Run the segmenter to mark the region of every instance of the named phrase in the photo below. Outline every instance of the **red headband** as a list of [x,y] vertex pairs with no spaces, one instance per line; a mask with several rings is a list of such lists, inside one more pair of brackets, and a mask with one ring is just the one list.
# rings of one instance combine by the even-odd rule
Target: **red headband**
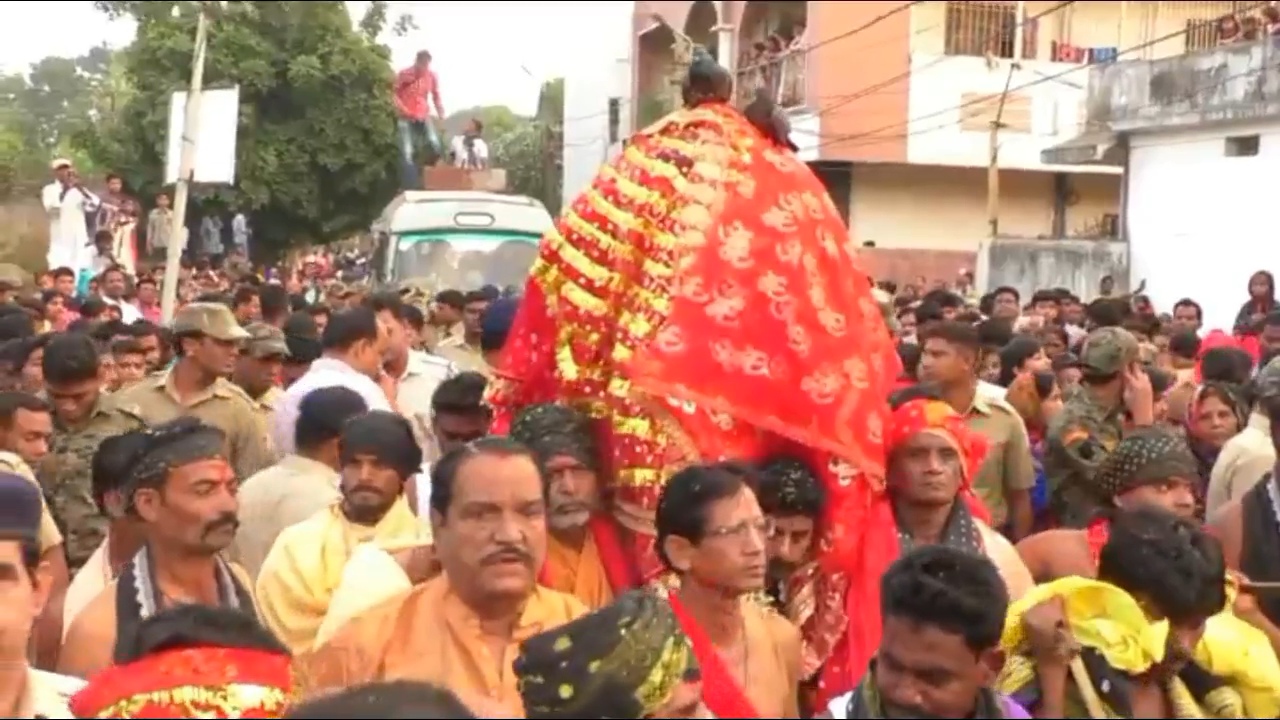
[[968,428],[963,417],[943,401],[925,398],[920,398],[905,403],[892,412],[886,440],[888,455],[892,454],[917,434],[924,432],[934,432],[944,435],[954,444],[962,459],[964,487],[969,487],[986,457],[990,444],[984,436]]
[[95,675],[86,686],[72,697],[70,707],[77,718],[277,718],[285,712],[293,687],[289,655],[259,650],[211,647],[161,651],[124,665],[110,667]]
[[[846,601],[848,623],[845,635],[824,666],[820,687],[828,694],[840,692],[858,682],[879,645],[881,632],[880,579],[901,553],[897,525],[887,487],[874,484],[865,496],[866,510],[854,519],[862,534],[857,557],[851,560]],[[968,507],[974,518],[984,523],[990,519],[987,511],[971,489],[971,483],[986,456],[989,444],[984,436],[969,429],[962,416],[944,402],[928,399],[916,399],[903,404],[891,413],[884,437],[885,465],[894,453],[918,433],[933,432],[945,436],[960,452],[963,469],[957,500]]]

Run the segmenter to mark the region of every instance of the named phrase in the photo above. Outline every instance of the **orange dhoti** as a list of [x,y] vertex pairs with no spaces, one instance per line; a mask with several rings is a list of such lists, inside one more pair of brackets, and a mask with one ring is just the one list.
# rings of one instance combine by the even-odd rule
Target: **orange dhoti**
[[[569,402],[598,420],[618,520],[639,533],[631,551],[646,582],[662,572],[653,551],[652,516],[664,480],[686,463],[727,458],[757,460],[779,451],[798,455],[826,474],[826,483],[847,483],[858,473],[883,477],[882,429],[888,413],[885,398],[899,367],[892,341],[842,220],[818,178],[794,154],[766,138],[730,106],[714,103],[676,112],[632,138],[620,156],[602,167],[591,186],[566,210],[542,243],[500,365],[493,394],[497,431],[504,431],[515,410],[534,402]],[[850,538],[838,524],[828,522],[824,531],[824,552],[833,557],[845,555]],[[833,607],[844,608],[838,572],[824,578]]]

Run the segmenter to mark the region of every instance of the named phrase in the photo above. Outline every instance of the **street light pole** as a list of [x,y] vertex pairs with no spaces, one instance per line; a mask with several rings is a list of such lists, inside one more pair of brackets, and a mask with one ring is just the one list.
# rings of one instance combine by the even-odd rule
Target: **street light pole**
[[172,320],[176,308],[177,290],[182,253],[187,245],[186,212],[196,157],[196,142],[199,129],[199,119],[208,33],[208,12],[202,3],[197,22],[190,83],[185,109],[181,140],[181,150],[173,202],[173,214],[163,282],[161,311],[162,321],[167,324]]

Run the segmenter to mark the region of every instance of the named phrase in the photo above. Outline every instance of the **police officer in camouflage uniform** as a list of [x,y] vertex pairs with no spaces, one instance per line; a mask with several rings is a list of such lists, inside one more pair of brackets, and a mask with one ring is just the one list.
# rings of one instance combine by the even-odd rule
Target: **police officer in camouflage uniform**
[[275,462],[265,424],[254,400],[239,387],[227,379],[234,369],[241,345],[249,336],[226,306],[220,303],[196,302],[183,306],[175,315],[171,327],[178,354],[175,364],[165,372],[145,378],[119,393],[121,403],[137,409],[138,413],[151,427],[185,416],[193,417],[222,431],[225,437],[225,454],[239,478],[244,479]]
[[1044,467],[1051,495],[1051,507],[1058,523],[1065,527],[1083,527],[1100,508],[1106,507],[1110,500],[1091,491],[1093,475],[1106,457],[1113,451],[1128,428],[1154,425],[1154,404],[1150,381],[1140,364],[1140,347],[1135,337],[1121,327],[1098,328],[1088,335],[1080,352],[1082,375],[1079,391],[1069,397],[1047,431]]
[[53,409],[53,430],[48,453],[40,462],[36,471],[53,515],[63,532],[68,567],[73,573],[86,562],[106,536],[108,519],[102,515],[94,499],[91,484],[92,456],[103,439],[143,427],[144,423],[136,409],[123,405],[103,390],[99,373],[99,355],[93,342],[86,334],[70,333],[55,335],[46,346],[42,364],[47,394]]

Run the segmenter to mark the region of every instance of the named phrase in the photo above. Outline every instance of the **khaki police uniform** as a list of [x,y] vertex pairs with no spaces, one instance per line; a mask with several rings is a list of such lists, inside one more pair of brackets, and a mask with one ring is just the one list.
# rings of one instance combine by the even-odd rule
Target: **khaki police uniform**
[[[193,417],[224,432],[226,436],[226,455],[238,476],[243,479],[273,463],[274,456],[257,403],[240,388],[224,378],[220,378],[196,395],[182,399],[173,383],[172,368],[155,376],[149,376],[127,390],[118,393],[121,404],[135,408],[148,425],[157,425],[184,416]],[[220,303],[192,303],[180,308],[171,325],[175,336],[201,334],[225,341],[244,341],[249,335],[236,321],[230,310]]]

